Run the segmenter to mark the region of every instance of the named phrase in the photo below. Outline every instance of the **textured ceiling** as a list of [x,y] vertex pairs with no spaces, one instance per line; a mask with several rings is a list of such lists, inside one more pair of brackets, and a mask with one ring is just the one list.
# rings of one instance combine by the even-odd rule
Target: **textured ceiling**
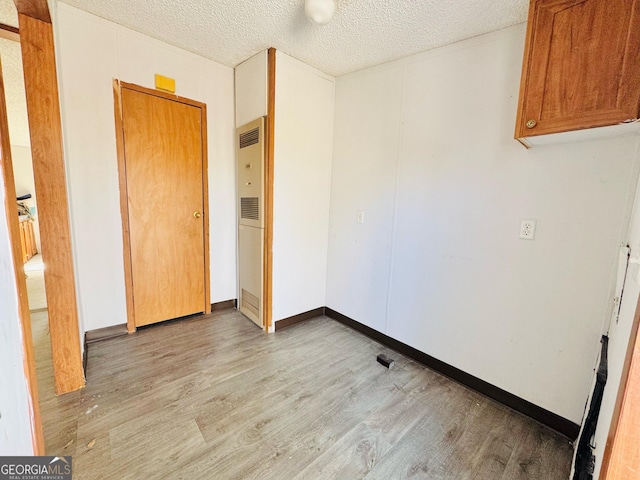
[[18,26],[18,20],[16,8],[13,0],[0,0],[0,23],[16,27]]
[[5,92],[7,107],[7,114],[9,126],[10,143],[14,145],[29,146],[29,137],[28,122],[26,106],[24,81],[20,47],[19,43],[10,40],[0,39],[0,57],[5,87]]
[[337,10],[332,22],[325,26],[315,26],[304,17],[304,0],[63,0],[65,3],[229,66],[235,66],[259,51],[269,47],[274,47],[329,74],[339,75],[406,56],[525,21],[529,0],[336,0]]
[[[274,47],[329,74],[338,75],[355,71],[525,21],[529,0],[336,0],[337,10],[333,20],[327,26],[315,26],[304,17],[304,0],[62,0],[70,5],[229,66],[235,66],[265,48]],[[11,142],[18,145],[29,145],[29,140],[20,51],[18,43],[0,39],[0,53],[4,72]],[[13,0],[0,0],[0,22],[17,27],[17,17]]]

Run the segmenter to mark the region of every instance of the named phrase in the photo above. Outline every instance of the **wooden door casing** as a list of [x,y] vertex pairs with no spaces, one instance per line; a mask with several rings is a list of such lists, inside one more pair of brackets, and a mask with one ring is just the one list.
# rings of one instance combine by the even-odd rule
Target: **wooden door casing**
[[[36,375],[36,366],[32,334],[30,311],[23,265],[23,254],[16,198],[14,174],[11,153],[5,98],[5,92],[1,61],[0,62],[0,180],[4,194],[4,200],[5,220],[7,224],[11,249],[11,261],[18,298],[18,317],[20,325],[24,372],[27,396],[26,400],[30,415],[33,455],[44,455],[44,440],[40,409],[38,387]],[[3,322],[8,321],[3,318]]]
[[206,144],[206,110],[204,104],[125,83],[117,83],[116,100],[117,127],[121,129],[119,133],[119,158],[125,256],[125,273],[127,288],[128,326],[130,331],[140,326],[197,313],[210,311],[209,292],[208,210]]
[[37,194],[42,258],[46,265],[44,272],[55,385],[55,390],[58,395],[77,390],[85,385],[74,266],[65,170],[65,160],[62,142],[62,129],[53,30],[49,17],[47,2],[43,0],[15,0],[17,7],[29,129],[35,188]]

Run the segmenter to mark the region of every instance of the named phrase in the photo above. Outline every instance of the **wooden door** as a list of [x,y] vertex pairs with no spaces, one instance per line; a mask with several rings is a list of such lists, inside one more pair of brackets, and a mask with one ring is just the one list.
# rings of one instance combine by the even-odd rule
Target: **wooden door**
[[201,312],[209,311],[207,211],[205,145],[203,129],[206,114],[203,104],[122,83],[121,97],[122,133],[126,198],[126,210],[130,264],[129,306],[134,310],[128,313],[136,327]]
[[639,118],[640,99],[640,0],[531,0],[515,138],[518,138],[615,124]]

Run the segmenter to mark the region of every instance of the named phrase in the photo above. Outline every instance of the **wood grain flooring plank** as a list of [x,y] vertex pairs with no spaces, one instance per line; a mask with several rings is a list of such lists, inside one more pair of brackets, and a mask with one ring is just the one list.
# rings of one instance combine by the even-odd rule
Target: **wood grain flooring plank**
[[[235,310],[203,315],[142,329],[133,334],[92,344],[88,351],[88,382],[85,389],[60,397],[54,397],[52,387],[42,399],[47,454],[73,453],[76,479],[140,478],[276,480],[299,478],[359,478],[391,480],[400,478],[520,480],[568,478],[572,450],[568,442],[536,423],[461,386],[337,322],[321,316],[268,336]],[[395,358],[395,368],[388,370],[374,360],[379,352]],[[46,351],[39,368],[46,373]]]
[[341,479],[361,479],[365,477],[378,460],[390,450],[391,446],[382,433],[372,431],[365,423],[360,423],[336,442],[297,475],[293,480]]
[[75,446],[77,431],[77,409],[80,402],[81,394],[77,391],[61,396],[56,396],[55,392],[52,355],[48,321],[48,314],[46,310],[31,313],[35,360],[41,410],[46,452],[55,452],[55,455],[73,455],[75,451]]
[[449,465],[448,470],[459,478],[468,479],[492,479],[501,478],[524,426],[523,422],[512,412],[504,412],[504,408],[491,400],[478,395],[476,400],[478,409],[470,429],[466,428],[455,443],[449,455],[441,463]]
[[[227,337],[226,332],[209,332],[210,326],[207,322],[196,322],[195,327],[200,327],[205,331],[196,333],[197,328],[190,334],[182,334],[178,324],[157,327],[159,332],[149,329],[138,332],[122,339],[115,339],[90,347],[89,378],[94,388],[99,391],[101,381],[116,382],[117,387],[134,391],[140,388],[140,381],[134,382],[130,380],[140,380],[140,368],[146,371],[149,382],[162,383],[182,378],[185,374],[198,373],[206,369],[224,368],[227,363],[241,370],[243,359],[255,360],[253,365],[258,364],[260,355],[264,352],[262,345],[258,344],[256,356],[251,356],[238,352],[233,352],[233,346],[223,350],[209,337],[221,335]],[[176,350],[184,349],[188,351],[177,365],[169,356],[165,362],[153,352],[159,349],[167,349],[167,345]],[[109,369],[103,368],[103,361],[111,364]],[[155,342],[154,338],[159,334],[162,342]],[[194,342],[190,337],[197,335],[200,340]],[[158,369],[162,369],[162,375],[157,375]],[[109,360],[115,354],[117,360]],[[244,333],[251,334],[244,329]],[[185,323],[195,323],[191,321]]]
[[[206,470],[225,478],[252,478],[254,469],[261,467],[264,463],[259,456],[251,457],[251,462],[244,461],[247,452],[259,447],[265,439],[289,438],[297,429],[306,430],[305,422],[301,422],[300,418],[320,412],[327,405],[335,404],[348,395],[350,385],[357,382],[358,374],[342,365],[327,371],[310,370],[293,383],[289,383],[276,390],[272,394],[252,399],[222,418],[212,419],[209,414],[206,422],[201,418],[197,419],[204,436],[215,451],[228,452],[220,462],[213,455],[205,461],[210,466]],[[356,364],[358,370],[365,369],[366,364]],[[200,469],[196,461],[195,468]]]
[[[154,415],[144,417],[138,420],[111,430],[109,434],[111,457],[119,462],[112,462],[110,474],[114,478],[163,478],[167,470],[171,470],[177,461],[194,451],[200,450],[206,445],[197,425],[193,419],[186,421],[172,418],[170,412],[159,411]],[[150,464],[146,460],[147,452],[154,452],[154,462]]]
[[365,478],[370,479],[418,479],[448,479],[455,478],[456,463],[452,461],[452,454],[458,441],[479,416],[478,394],[456,384],[449,383],[442,388],[431,389],[423,418],[403,436],[390,452],[379,462]]
[[[376,363],[371,363],[366,366],[376,373],[361,372],[360,382],[345,386],[343,394],[332,400],[322,402],[320,409],[312,409],[310,417],[289,427],[282,435],[274,437],[280,455],[276,458],[269,458],[262,462],[256,462],[250,477],[264,479],[292,478],[327,450],[378,407],[410,380],[416,372],[400,369],[390,372]],[[284,456],[286,461],[279,460]]]
[[103,480],[115,478],[120,478],[112,475],[112,466],[118,464],[121,460],[111,456],[110,439],[109,431],[105,431],[82,439],[79,434],[75,453],[73,456],[73,472],[74,478],[79,478],[83,480]]
[[419,421],[425,416],[425,405],[429,405],[429,397],[432,391],[445,388],[450,381],[445,377],[429,369],[419,370],[417,375],[401,389],[399,390],[367,418],[363,421],[371,430],[381,432],[391,445],[395,444]]
[[[273,406],[266,412],[256,413],[244,408],[219,421],[201,424],[205,440],[215,437],[216,447],[226,441],[225,432],[241,430],[242,435],[252,440],[243,445],[235,438],[228,443],[223,451],[234,450],[222,463],[210,454],[201,466],[198,462],[190,468],[207,470],[224,478],[268,478],[268,470],[273,463],[283,462],[290,466],[296,464],[295,458],[287,455],[286,441],[282,446],[282,439],[295,438],[297,434],[305,435],[323,425],[310,425],[300,421],[300,417],[317,415],[321,419],[329,408],[334,419],[339,418],[333,411],[337,408],[340,414],[348,416],[354,402],[361,407],[368,402],[355,400],[360,395],[367,400],[375,400],[375,395],[370,394],[377,389],[391,392],[398,388],[397,384],[406,382],[414,373],[408,373],[399,368],[395,376],[390,376],[389,371],[375,362],[374,350],[368,342],[348,348],[335,341],[308,349],[308,357],[313,358],[323,350],[331,353],[337,366],[325,365],[323,369],[310,368],[305,383],[295,384],[295,391],[303,392],[299,399],[294,393],[282,402],[273,402],[267,399],[266,403]],[[275,452],[268,451],[265,455],[248,455],[246,451],[262,447],[261,439],[271,438],[276,447]],[[345,428],[345,433],[362,418],[360,414],[349,423],[339,420],[341,428]],[[369,372],[374,372],[385,378],[383,387]],[[311,448],[312,455],[305,459],[305,465],[320,453]],[[279,474],[288,479],[288,472],[278,468]],[[256,403],[259,408],[264,408],[264,400]],[[216,425],[213,434],[207,425]],[[244,423],[244,418],[251,418],[253,423]],[[361,409],[363,415],[367,414],[366,409]],[[252,462],[243,461],[251,457]],[[323,383],[325,378],[329,383]]]
[[[199,415],[203,412],[215,412],[215,416],[224,418],[230,411],[247,402],[246,387],[251,386],[254,400],[259,403],[261,397],[271,391],[284,385],[289,378],[296,379],[300,369],[314,369],[313,362],[301,363],[305,349],[304,344],[294,344],[286,353],[281,350],[274,352],[282,366],[275,371],[262,368],[264,363],[260,358],[247,355],[228,366],[198,371],[177,379],[158,381],[143,391],[115,388],[112,392],[94,394],[95,388],[89,384],[85,393],[96,407],[88,415],[80,417],[81,427],[99,429],[128,422],[153,411],[170,406],[176,412]],[[322,364],[329,363],[331,351],[320,351],[313,360]],[[299,351],[300,357],[296,362],[283,362],[282,355],[289,355],[292,350]]]
[[546,479],[551,480],[565,480],[571,467],[571,461],[573,453],[572,447],[569,441],[535,422],[530,421],[528,427],[522,434],[514,452],[507,465],[502,478],[504,480]]

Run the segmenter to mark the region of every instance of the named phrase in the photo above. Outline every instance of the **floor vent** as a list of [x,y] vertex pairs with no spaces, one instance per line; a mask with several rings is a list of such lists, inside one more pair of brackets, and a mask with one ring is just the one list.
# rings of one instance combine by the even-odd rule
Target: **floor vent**
[[242,307],[253,313],[257,318],[259,314],[259,298],[242,288]]

